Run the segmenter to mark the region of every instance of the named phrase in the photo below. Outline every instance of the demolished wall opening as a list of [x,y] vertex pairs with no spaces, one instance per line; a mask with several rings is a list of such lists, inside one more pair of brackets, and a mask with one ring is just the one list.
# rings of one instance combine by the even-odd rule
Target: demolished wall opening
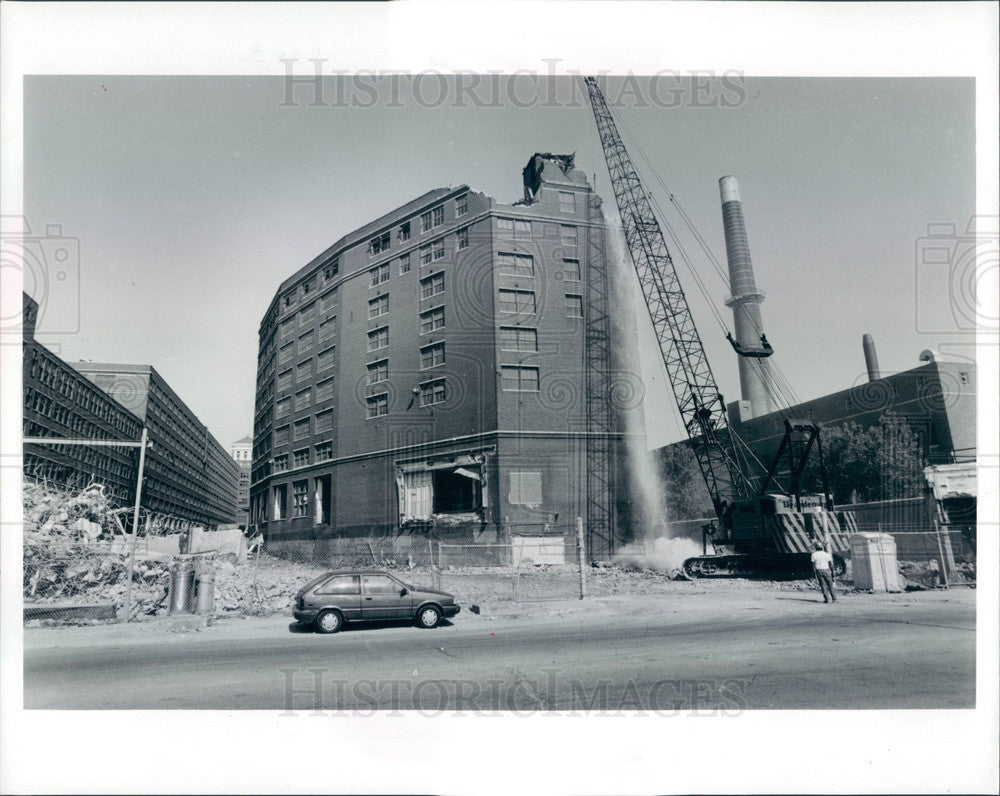
[[432,471],[432,493],[433,513],[438,514],[468,513],[482,511],[482,480],[480,467],[460,467],[452,469]]

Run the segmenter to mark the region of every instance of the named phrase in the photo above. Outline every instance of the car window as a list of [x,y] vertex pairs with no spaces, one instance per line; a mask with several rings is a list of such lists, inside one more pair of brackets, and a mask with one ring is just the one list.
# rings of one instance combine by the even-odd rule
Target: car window
[[401,588],[400,584],[388,576],[380,575],[366,575],[364,578],[364,584],[366,593],[398,593]]
[[316,590],[316,594],[320,595],[337,594],[357,594],[360,592],[358,576],[351,576],[336,576],[332,578]]

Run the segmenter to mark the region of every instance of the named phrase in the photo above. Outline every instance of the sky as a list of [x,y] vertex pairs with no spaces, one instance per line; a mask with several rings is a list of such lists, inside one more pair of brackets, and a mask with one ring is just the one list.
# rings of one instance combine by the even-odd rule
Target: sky
[[[76,76],[25,79],[25,219],[48,253],[56,232],[80,246],[58,269],[50,258],[25,277],[25,289],[43,304],[37,338],[65,359],[152,364],[224,446],[252,432],[258,325],[279,284],[338,238],[432,188],[467,184],[507,203],[521,198],[521,168],[533,152],[577,153],[577,165],[595,180],[609,214],[616,211],[590,108],[567,77],[555,83],[497,77],[463,93],[453,81],[326,80],[318,107],[313,85],[288,86],[283,78],[210,77]],[[949,78],[734,78],[705,85],[607,82],[607,92],[638,170],[680,238],[670,244],[717,379],[728,401],[739,397],[736,359],[688,268],[695,269],[727,323],[726,288],[667,197],[669,190],[723,267],[725,257],[717,179],[728,174],[738,178],[767,335],[776,350],[772,360],[803,401],[864,381],[861,334],[873,333],[884,373],[914,368],[924,348],[952,357],[972,357],[972,338],[963,327],[968,279],[926,259],[928,225],[954,225],[959,253],[975,206],[973,82]],[[681,438],[681,431],[647,327],[641,341],[647,385],[647,430],[651,447]]]

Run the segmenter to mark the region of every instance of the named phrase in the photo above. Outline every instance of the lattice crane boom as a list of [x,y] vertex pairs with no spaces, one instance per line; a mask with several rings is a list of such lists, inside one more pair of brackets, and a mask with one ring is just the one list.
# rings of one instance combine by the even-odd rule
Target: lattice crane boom
[[595,78],[587,77],[585,81],[620,215],[625,239],[634,265],[676,402],[701,471],[719,517],[731,502],[751,497],[755,492],[731,451],[724,400],[719,391],[659,223],[652,209],[652,203],[626,150],[602,91]]

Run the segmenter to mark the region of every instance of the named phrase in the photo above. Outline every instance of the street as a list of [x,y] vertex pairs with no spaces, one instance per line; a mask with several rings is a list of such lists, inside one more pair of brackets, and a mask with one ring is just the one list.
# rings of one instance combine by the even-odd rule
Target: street
[[554,604],[520,604],[520,616],[478,616],[465,610],[451,622],[429,632],[404,624],[353,628],[328,636],[305,632],[287,617],[223,621],[197,634],[170,634],[154,626],[25,630],[25,707],[87,709],[267,709],[300,713],[418,709],[432,716],[441,712],[643,710],[662,714],[735,715],[746,709],[799,709],[969,708],[974,706],[975,591],[969,590],[890,595],[848,594],[829,607],[818,601],[818,593],[763,590],[692,592]]

